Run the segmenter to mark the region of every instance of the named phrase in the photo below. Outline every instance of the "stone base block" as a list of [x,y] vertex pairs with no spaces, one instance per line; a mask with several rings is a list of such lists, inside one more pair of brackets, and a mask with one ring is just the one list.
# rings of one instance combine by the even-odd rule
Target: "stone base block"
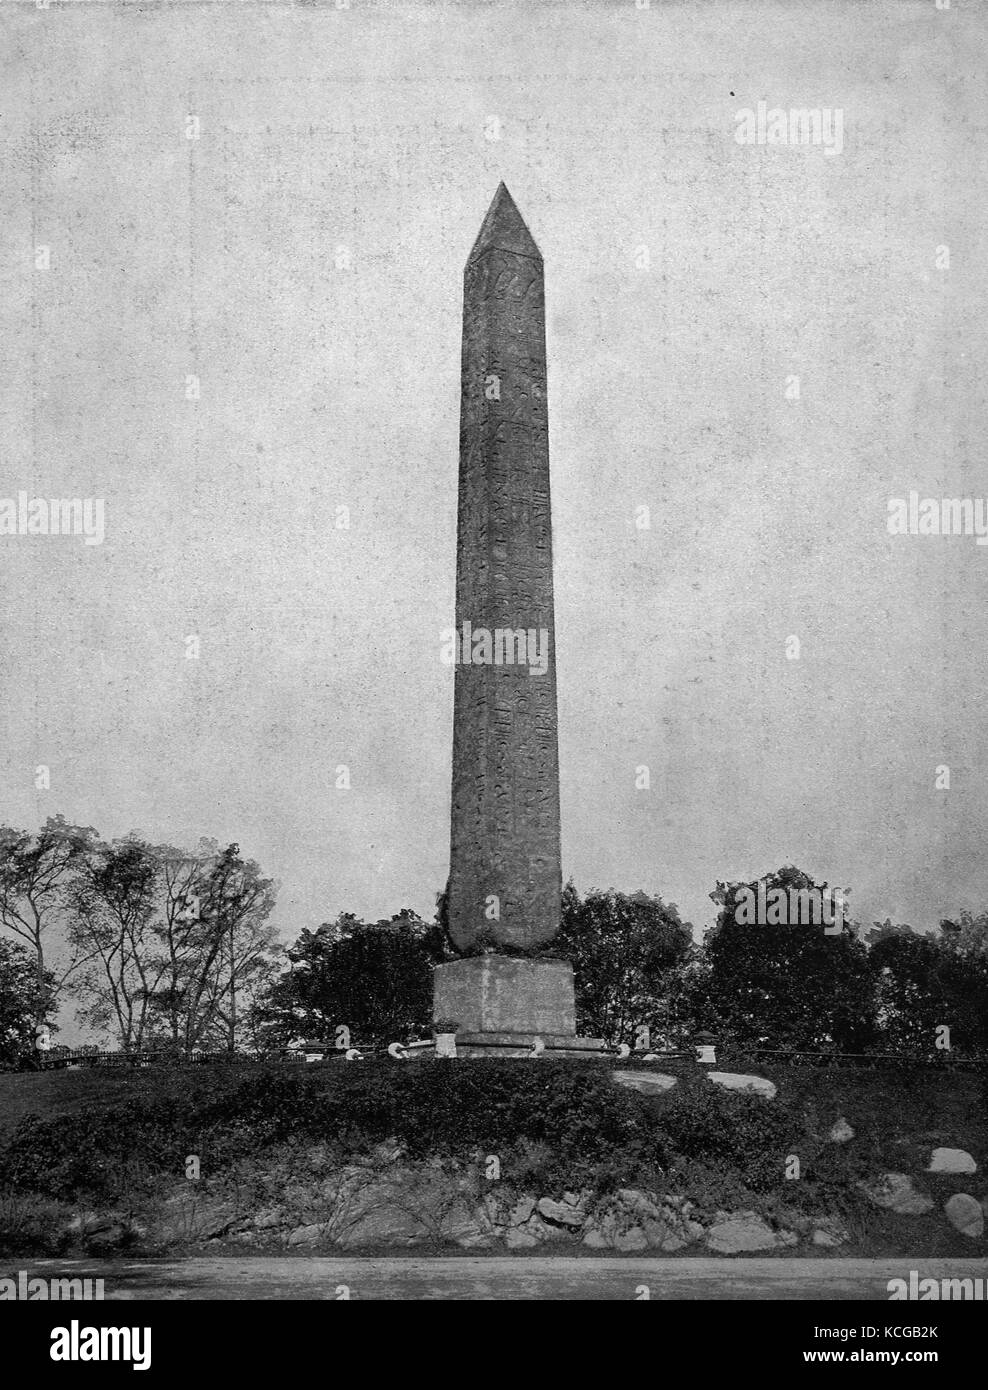
[[604,1040],[576,1037],[573,967],[566,961],[529,960],[488,954],[436,966],[434,976],[434,1020],[453,1020],[457,1023],[456,1050],[457,1057],[529,1057],[541,1053],[548,1056],[591,1056],[604,1051]]
[[576,1038],[573,970],[570,962],[535,960],[495,955],[483,955],[439,965],[434,970],[434,1020],[455,1020],[460,1034],[517,1034]]

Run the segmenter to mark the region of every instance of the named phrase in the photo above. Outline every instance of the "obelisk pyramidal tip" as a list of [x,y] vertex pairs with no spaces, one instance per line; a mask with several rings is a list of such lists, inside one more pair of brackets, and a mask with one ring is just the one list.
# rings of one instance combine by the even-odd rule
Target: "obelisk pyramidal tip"
[[542,260],[540,251],[503,180],[499,185],[485,217],[468,259],[468,264],[492,249]]
[[503,182],[485,217],[464,272],[456,602],[451,863],[448,897],[449,932],[460,951],[534,949],[559,930],[561,882],[555,647],[546,383],[544,280],[541,254]]

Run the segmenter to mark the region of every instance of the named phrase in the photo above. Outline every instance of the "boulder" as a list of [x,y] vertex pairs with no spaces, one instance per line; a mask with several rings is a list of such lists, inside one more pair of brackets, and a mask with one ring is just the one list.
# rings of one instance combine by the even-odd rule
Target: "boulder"
[[614,1081],[618,1084],[648,1096],[661,1094],[670,1090],[678,1084],[677,1077],[655,1072],[621,1070],[612,1073]]
[[850,1240],[850,1235],[847,1229],[839,1219],[832,1217],[816,1218],[813,1223],[813,1243],[824,1248],[835,1248],[845,1244]]
[[93,1211],[77,1212],[68,1222],[65,1228],[67,1232],[79,1236],[86,1236],[108,1232],[119,1224],[114,1216],[106,1213],[98,1213]]
[[637,1189],[619,1189],[617,1193],[618,1200],[625,1209],[637,1215],[648,1217],[654,1219],[661,1217],[661,1210],[652,1195]]
[[616,1212],[602,1205],[588,1218],[584,1227],[583,1243],[595,1249],[613,1248],[615,1236],[620,1228]]
[[809,1216],[800,1210],[787,1205],[779,1205],[774,1212],[775,1219],[779,1224],[791,1229],[800,1235],[808,1235],[815,1226],[822,1226],[824,1223]]
[[719,1254],[732,1254],[773,1249],[779,1244],[775,1234],[761,1217],[740,1213],[732,1219],[718,1222],[706,1232],[706,1242],[709,1248]]
[[838,1143],[846,1143],[855,1137],[855,1131],[842,1115],[834,1124],[831,1128],[828,1134],[828,1138],[831,1142]]
[[950,1222],[958,1232],[972,1239],[978,1239],[984,1234],[985,1222],[981,1204],[971,1195],[964,1193],[957,1193],[950,1197],[946,1203],[944,1210]]
[[156,1224],[156,1237],[166,1243],[214,1239],[225,1235],[237,1221],[237,1213],[231,1203],[198,1193],[190,1183],[165,1201],[161,1217]]
[[938,1147],[932,1151],[930,1163],[926,1171],[933,1172],[960,1173],[973,1173],[977,1171],[977,1164],[973,1158],[968,1152],[961,1149],[942,1147]]
[[673,1199],[681,1205],[672,1205],[669,1198],[662,1198],[660,1208],[656,1211],[646,1195],[642,1194],[645,1199],[639,1210],[639,1214],[645,1217],[643,1224],[650,1248],[658,1249],[665,1253],[672,1253],[687,1246],[703,1236],[706,1231],[702,1224],[691,1219],[688,1214],[693,1208],[692,1204],[682,1199]]
[[538,1213],[548,1221],[561,1225],[579,1228],[584,1224],[585,1213],[579,1209],[566,1203],[555,1201],[549,1198],[543,1197],[537,1203]]
[[270,1207],[262,1209],[255,1214],[251,1223],[255,1230],[266,1230],[276,1228],[283,1224],[283,1210],[279,1207]]
[[462,1248],[467,1249],[480,1248],[487,1249],[492,1247],[495,1243],[495,1239],[492,1234],[484,1232],[478,1232],[473,1234],[457,1237],[457,1244]]
[[507,1232],[505,1240],[508,1249],[534,1248],[538,1243],[536,1237],[527,1231],[516,1227],[511,1227]]
[[623,1252],[639,1252],[648,1249],[648,1241],[644,1229],[640,1226],[634,1226],[627,1230],[617,1233],[612,1240],[614,1248]]
[[507,1216],[507,1225],[514,1227],[518,1227],[528,1221],[535,1209],[536,1203],[534,1198],[527,1196],[522,1196],[513,1206]]
[[320,1223],[299,1226],[290,1231],[287,1237],[286,1242],[289,1247],[311,1246],[317,1243],[323,1238],[325,1231],[325,1225]]
[[488,1192],[483,1197],[477,1211],[478,1225],[485,1231],[495,1235],[503,1235],[508,1223],[508,1212],[505,1206],[494,1193]]
[[414,1212],[395,1207],[382,1206],[373,1210],[366,1210],[336,1234],[336,1242],[344,1248],[378,1245],[405,1247],[416,1245],[427,1239],[430,1234],[429,1224]]
[[490,1243],[491,1234],[484,1209],[471,1210],[468,1206],[458,1204],[448,1211],[442,1214],[439,1225],[439,1233],[447,1239],[454,1240],[457,1244],[469,1246],[480,1242]]
[[690,1242],[688,1238],[674,1227],[663,1221],[646,1220],[643,1227],[647,1242],[649,1248],[657,1249],[664,1253],[672,1253],[687,1246]]
[[921,1215],[931,1210],[934,1204],[932,1199],[916,1190],[910,1177],[900,1173],[886,1173],[875,1179],[859,1182],[855,1184],[873,1204],[901,1215]]
[[67,1233],[79,1239],[93,1253],[107,1253],[129,1243],[137,1234],[137,1230],[127,1218],[108,1213],[83,1212],[75,1215],[66,1225]]
[[564,1240],[574,1232],[570,1229],[551,1224],[536,1213],[520,1229],[534,1236],[539,1244],[551,1241]]
[[707,1074],[711,1082],[731,1090],[753,1092],[770,1099],[775,1097],[777,1090],[776,1086],[768,1079],[752,1075],[718,1072],[711,1072]]
[[432,1161],[420,1165],[403,1167],[386,1174],[351,1173],[343,1169],[338,1178],[335,1196],[325,1191],[322,1203],[330,1229],[329,1234],[344,1248],[377,1245],[405,1247],[432,1240],[490,1233],[488,1224],[476,1211],[473,1197],[462,1191],[459,1183]]

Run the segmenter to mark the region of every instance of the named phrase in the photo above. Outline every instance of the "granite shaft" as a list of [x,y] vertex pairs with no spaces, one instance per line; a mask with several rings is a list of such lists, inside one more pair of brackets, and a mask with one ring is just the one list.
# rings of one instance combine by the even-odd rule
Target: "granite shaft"
[[547,410],[543,258],[503,184],[492,204],[467,263],[464,278],[456,591],[457,663],[455,669],[451,849],[448,907],[450,934],[459,950],[533,948],[550,939],[559,929],[561,880],[555,638]]

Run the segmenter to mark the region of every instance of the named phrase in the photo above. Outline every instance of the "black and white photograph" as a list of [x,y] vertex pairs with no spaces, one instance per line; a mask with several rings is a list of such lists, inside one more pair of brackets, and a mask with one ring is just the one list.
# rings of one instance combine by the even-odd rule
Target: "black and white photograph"
[[666,1305],[652,1333],[683,1334],[725,1371],[756,1341],[760,1369],[837,1362],[957,1367],[988,1298],[988,474],[984,322],[988,313],[988,2],[948,0],[0,0],[0,1304],[0,1327],[35,1375],[62,1361],[177,1378],[195,1328],[213,1329],[216,1372],[249,1371],[254,1356],[239,1305],[260,1302],[254,1337],[346,1336],[347,1310],[313,1322],[311,1302],[654,1302]]

